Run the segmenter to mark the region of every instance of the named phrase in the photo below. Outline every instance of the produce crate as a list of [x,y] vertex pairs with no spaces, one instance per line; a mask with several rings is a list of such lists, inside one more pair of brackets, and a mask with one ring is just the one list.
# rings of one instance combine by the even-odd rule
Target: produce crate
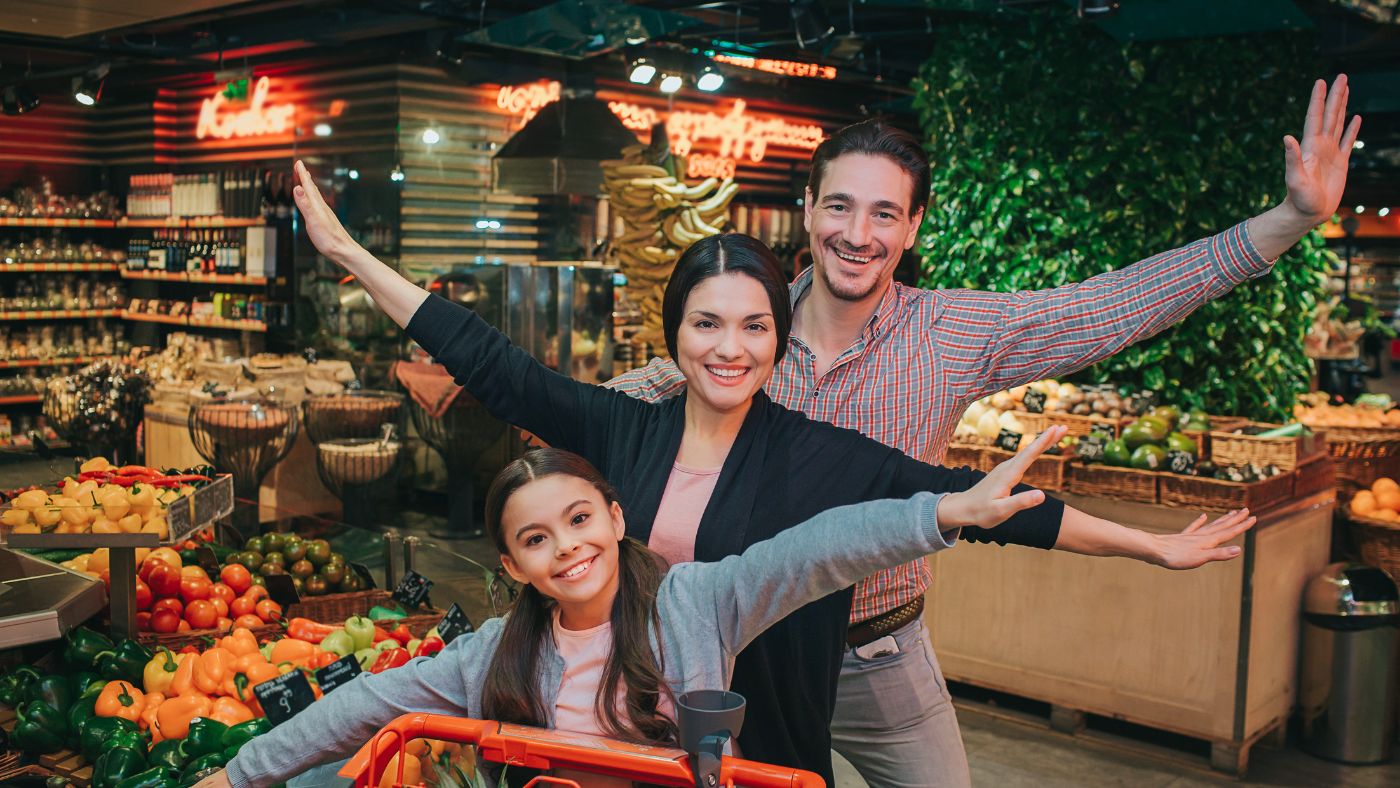
[[1164,473],[1096,464],[1076,464],[1071,466],[1068,482],[1068,490],[1080,495],[1155,504],[1159,502],[1159,479]]
[[1296,472],[1289,471],[1257,482],[1243,483],[1204,477],[1175,474],[1163,474],[1160,480],[1161,503],[1170,506],[1209,511],[1227,511],[1245,508],[1257,513],[1286,502],[1293,496]]
[[[1263,466],[1273,465],[1284,471],[1293,471],[1302,459],[1312,454],[1325,443],[1325,434],[1316,430],[1310,435],[1288,438],[1265,438],[1213,429],[1210,434],[1211,440],[1211,460],[1218,466],[1236,467],[1251,464]],[[1253,427],[1268,430],[1282,425],[1247,422],[1240,427]]]
[[1199,431],[1193,430],[1182,430],[1182,434],[1190,438],[1196,442],[1198,460],[1205,460],[1211,458],[1211,432],[1216,431],[1229,432],[1247,424],[1249,420],[1241,417],[1225,416],[1210,416],[1211,429]]
[[1311,457],[1303,460],[1295,472],[1293,498],[1304,498],[1323,491],[1336,488],[1337,484],[1336,466],[1328,452],[1317,452]]
[[1334,462],[1338,486],[1350,492],[1368,488],[1378,479],[1384,477],[1400,479],[1400,430],[1364,430],[1353,428],[1328,428],[1328,452]]
[[949,446],[941,464],[950,468],[969,467],[974,470],[983,471],[988,470],[985,452],[989,449],[981,445],[952,443]]
[[[202,649],[208,646],[211,639],[216,640],[228,634],[215,628],[171,633],[158,633],[145,631],[137,633],[136,638],[141,644],[153,649],[162,647],[176,652],[190,644]],[[275,638],[283,632],[284,628],[278,624],[266,624],[249,630],[260,642]]]
[[[285,614],[287,618],[302,617],[326,624],[337,624],[352,616],[365,615],[376,605],[393,608],[396,604],[390,592],[380,589],[310,597],[303,597],[301,601],[291,606]],[[410,611],[407,616],[395,622],[406,624],[415,637],[422,637],[440,622],[446,612],[435,607]]]
[[[1046,454],[1037,458],[1023,476],[1022,483],[1047,491],[1058,491],[1067,489],[1069,467],[1075,458],[1072,454],[1050,455]],[[988,466],[983,470],[989,470],[1015,455],[1010,452],[995,448],[987,448],[984,453]]]
[[1126,422],[1122,419],[1112,419],[1100,416],[1088,416],[1057,412],[1051,412],[1038,414],[1017,412],[1016,416],[1029,432],[1037,434],[1054,425],[1062,425],[1068,427],[1068,436],[1083,437],[1089,435],[1095,425],[1102,425],[1110,428],[1115,439],[1120,433],[1122,427]]
[[1357,515],[1347,507],[1338,510],[1342,517],[1348,524],[1354,542],[1363,562],[1383,569],[1393,577],[1400,577],[1400,522],[1396,522]]

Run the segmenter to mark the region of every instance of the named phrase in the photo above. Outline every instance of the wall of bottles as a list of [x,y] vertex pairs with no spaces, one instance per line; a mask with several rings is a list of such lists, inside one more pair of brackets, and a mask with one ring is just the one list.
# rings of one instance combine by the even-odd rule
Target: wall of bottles
[[205,173],[185,174],[159,173],[130,175],[127,199],[127,216],[148,218],[170,217],[222,216],[228,218],[289,217],[293,204],[291,175],[277,170],[238,168]]

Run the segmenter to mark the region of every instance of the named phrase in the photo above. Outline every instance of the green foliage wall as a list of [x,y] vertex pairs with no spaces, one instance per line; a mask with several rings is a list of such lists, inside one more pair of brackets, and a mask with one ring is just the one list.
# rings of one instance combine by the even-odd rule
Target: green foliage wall
[[[1321,75],[1309,37],[1290,34],[1121,45],[1092,26],[1069,18],[1034,15],[1014,22],[970,22],[942,31],[913,88],[932,168],[931,201],[921,235],[922,285],[1004,291],[1045,288],[1075,282],[1218,232],[1279,202],[1285,196],[1282,135],[1300,133],[1312,81]],[[1302,347],[1312,308],[1325,291],[1328,253],[1316,231],[1283,257],[1269,276],[1247,284],[1192,314],[1184,322],[1075,376],[1086,380],[1119,382],[1165,391],[1169,400],[1203,406],[1211,412],[1277,419],[1289,413],[1295,394],[1305,389],[1313,368]]]

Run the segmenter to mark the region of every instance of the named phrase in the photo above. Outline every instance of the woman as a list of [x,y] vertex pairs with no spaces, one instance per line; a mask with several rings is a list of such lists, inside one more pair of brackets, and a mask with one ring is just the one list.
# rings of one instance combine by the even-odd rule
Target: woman
[[[761,390],[787,341],[792,314],[784,277],[770,250],[752,238],[732,234],[705,239],[683,253],[667,286],[662,314],[668,348],[687,380],[686,394],[654,405],[569,379],[548,370],[466,309],[429,294],[381,263],[350,238],[319,194],[307,169],[298,161],[295,196],[314,246],[355,275],[381,308],[453,374],[493,415],[591,461],[616,486],[630,516],[627,534],[656,547],[670,560],[720,561],[830,508],[862,501],[908,497],[919,491],[954,492],[971,488],[982,474],[926,465],[852,431],[817,422],[772,403]],[[739,744],[749,758],[816,771],[831,783],[829,732],[852,594],[848,587],[807,605],[757,638],[737,659],[733,687],[748,699],[748,724]],[[1192,529],[1162,538],[1086,515],[1049,498],[1029,511],[1000,513],[1008,521],[993,532],[964,527],[959,538],[1067,550],[1092,555],[1124,555],[1180,569],[1233,557],[1238,551]]]

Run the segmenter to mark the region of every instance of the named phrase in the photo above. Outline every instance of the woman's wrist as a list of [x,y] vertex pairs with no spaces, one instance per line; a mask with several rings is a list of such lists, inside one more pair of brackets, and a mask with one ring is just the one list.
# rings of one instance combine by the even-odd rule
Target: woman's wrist
[[949,531],[975,524],[968,521],[965,510],[966,493],[953,492],[941,495],[936,510],[936,517],[939,531]]

